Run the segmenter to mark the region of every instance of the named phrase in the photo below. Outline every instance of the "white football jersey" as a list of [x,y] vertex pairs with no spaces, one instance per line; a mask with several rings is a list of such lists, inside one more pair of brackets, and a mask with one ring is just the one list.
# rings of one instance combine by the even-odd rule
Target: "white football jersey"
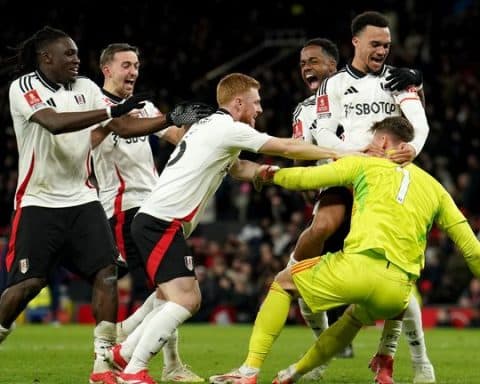
[[[316,114],[316,95],[312,95],[298,104],[293,114],[292,129],[292,137],[296,139],[301,139],[308,143],[318,145],[316,138],[315,139],[317,125]],[[328,158],[315,162],[319,165],[324,164],[329,162]]]
[[[100,202],[109,218],[120,212],[140,206],[142,201],[146,198],[153,188],[158,178],[156,169],[148,136],[123,138],[112,132],[93,150],[94,169],[98,185]],[[140,112],[140,117],[156,117],[159,113],[158,109],[150,102],[146,101],[144,107]],[[119,98],[103,90],[105,100],[108,105],[120,104],[124,99]]]
[[88,78],[79,77],[73,82],[65,86],[51,82],[41,72],[37,71],[24,75],[12,82],[9,92],[10,109],[17,141],[19,156],[19,173],[14,205],[15,209],[32,205],[52,208],[74,206],[87,203],[98,199],[96,189],[89,182],[91,141],[89,128],[74,132],[55,135],[40,125],[30,120],[31,116],[41,109],[52,108],[59,112],[78,112],[106,108],[100,88]]
[[[379,74],[364,73],[355,69],[350,64],[334,74],[323,82],[317,92],[316,107],[317,124],[312,134],[317,141],[318,145],[335,148],[351,150],[358,150],[362,149],[371,142],[373,136],[369,129],[376,122],[390,116],[402,116],[403,105],[415,103],[415,111],[422,111],[421,119],[415,119],[415,124],[405,112],[405,116],[409,119],[414,126],[416,137],[411,143],[416,149],[418,154],[423,146],[428,132],[428,125],[424,110],[415,88],[399,92],[395,92],[385,89],[385,77],[389,75],[390,66],[385,65]],[[342,126],[344,130],[342,139],[338,138],[336,134],[338,126]]]
[[139,211],[169,222],[175,220],[181,221],[184,233],[187,238],[195,228],[208,200],[215,193],[229,169],[242,150],[256,152],[272,137],[264,133],[260,133],[245,123],[235,122],[230,114],[224,110],[220,110],[192,125],[171,155],[167,164],[162,172],[152,193],[144,202]]
[[296,107],[292,117],[292,137],[298,139],[298,138],[302,139],[308,143],[317,144],[311,132],[316,128],[316,95],[312,95],[301,102]]

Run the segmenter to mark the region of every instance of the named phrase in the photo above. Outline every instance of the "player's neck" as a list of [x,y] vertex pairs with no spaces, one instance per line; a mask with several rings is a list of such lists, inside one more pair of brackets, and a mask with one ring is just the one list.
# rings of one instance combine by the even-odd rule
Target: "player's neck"
[[351,63],[351,67],[360,72],[365,73],[365,74],[369,72],[368,66],[359,59],[357,59],[354,57]]
[[103,90],[109,93],[109,94],[122,99],[126,98],[119,90],[112,85],[107,82],[105,82],[103,86]]

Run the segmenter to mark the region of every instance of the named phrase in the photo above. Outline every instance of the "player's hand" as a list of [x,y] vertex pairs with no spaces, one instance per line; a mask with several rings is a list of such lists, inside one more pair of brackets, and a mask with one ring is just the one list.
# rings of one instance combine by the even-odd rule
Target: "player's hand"
[[171,111],[166,114],[166,121],[168,125],[174,125],[178,126],[187,125],[191,125],[195,123],[201,119],[210,115],[215,111],[215,108],[205,103],[199,102],[182,102],[174,106],[174,107]]
[[110,107],[110,116],[113,118],[119,117],[126,114],[135,109],[142,109],[145,105],[145,100],[150,99],[150,94],[146,93],[140,93],[136,95],[133,95],[120,104]]
[[398,91],[405,90],[409,86],[415,85],[416,86],[420,86],[423,80],[422,72],[418,70],[414,69],[406,68],[391,68],[389,74],[385,79],[387,81],[384,87],[393,91]]
[[405,166],[412,162],[416,156],[416,152],[415,148],[411,145],[407,143],[403,143],[398,146],[398,148],[394,150],[388,151],[387,156],[392,161],[401,165],[401,166]]
[[262,164],[257,167],[254,174],[252,181],[254,187],[256,191],[260,192],[264,185],[268,185],[273,183],[273,178],[275,174],[280,168],[280,167],[273,165]]
[[370,156],[381,157],[385,157],[385,152],[383,148],[379,146],[372,143],[371,143],[365,148],[364,153]]

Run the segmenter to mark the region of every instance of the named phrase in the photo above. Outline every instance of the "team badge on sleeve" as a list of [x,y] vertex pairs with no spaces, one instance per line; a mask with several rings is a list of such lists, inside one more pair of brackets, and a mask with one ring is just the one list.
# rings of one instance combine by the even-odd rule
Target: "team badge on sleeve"
[[294,123],[293,128],[293,138],[297,139],[298,138],[302,138],[303,136],[303,126],[302,121],[298,120]]
[[317,98],[317,113],[321,114],[324,113],[328,113],[329,111],[329,104],[328,95],[322,95]]
[[24,97],[29,105],[33,110],[36,110],[45,105],[35,89],[29,91],[24,94]]
[[191,271],[193,271],[194,267],[193,258],[192,256],[185,256],[184,259],[186,268]]
[[328,95],[322,95],[317,97],[316,110],[318,119],[324,119],[329,118],[331,117],[331,113],[329,108],[329,104]]

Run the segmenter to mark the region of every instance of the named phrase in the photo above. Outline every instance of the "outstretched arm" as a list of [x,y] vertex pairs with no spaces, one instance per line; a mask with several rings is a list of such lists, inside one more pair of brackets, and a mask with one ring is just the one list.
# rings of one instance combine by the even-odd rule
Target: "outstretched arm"
[[333,158],[341,157],[339,152],[328,148],[306,143],[296,139],[272,137],[260,148],[258,152],[269,155],[285,157],[285,158],[301,160],[315,160]]
[[31,116],[31,120],[41,125],[53,134],[59,134],[78,131],[111,118],[118,117],[128,113],[133,109],[143,108],[144,104],[142,95],[134,95],[128,99],[123,103],[118,105],[96,110],[80,112],[57,112],[52,108],[45,108],[38,111]]
[[52,108],[47,108],[39,111],[32,115],[31,120],[41,125],[53,134],[59,134],[78,131],[81,130],[108,119],[107,109],[103,109],[81,112],[57,112]]
[[256,173],[260,166],[260,164],[247,160],[237,159],[232,165],[229,170],[229,174],[236,179],[240,180],[249,181],[253,180]]
[[141,136],[145,136],[153,133],[165,128],[168,124],[164,115],[150,118],[138,118],[127,115],[116,119],[112,119],[106,127],[120,136],[125,138]]

